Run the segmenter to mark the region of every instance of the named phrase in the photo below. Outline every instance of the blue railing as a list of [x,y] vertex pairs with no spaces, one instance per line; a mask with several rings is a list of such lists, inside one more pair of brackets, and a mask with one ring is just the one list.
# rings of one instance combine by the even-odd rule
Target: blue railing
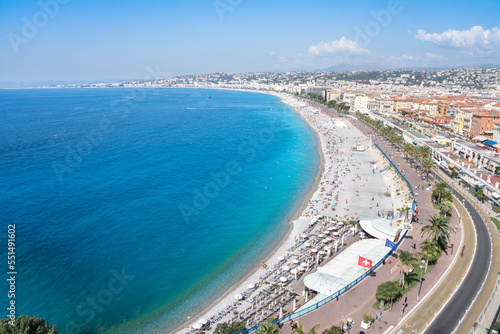
[[[393,254],[394,250],[391,250],[379,261],[371,268],[360,276],[355,280],[340,290],[324,299],[306,308],[293,313],[289,315],[273,321],[273,323],[279,322],[281,324],[285,323],[300,317],[315,310],[324,305],[338,298],[360,282],[374,271],[381,265],[382,265],[387,258]],[[389,158],[380,148],[376,143],[375,145],[384,155],[392,165],[398,172],[408,185],[413,195],[414,200],[415,198],[414,193],[410,183]],[[257,330],[260,325],[245,330],[233,334],[238,334],[249,333],[253,331]],[[403,234],[400,237],[396,245],[396,249],[397,249],[406,235],[408,230],[404,230]],[[404,213],[399,216],[405,215]],[[410,218],[410,223],[412,220]]]
[[412,187],[410,183],[396,166],[389,158],[385,153],[378,145],[374,143],[374,144],[380,151],[388,160],[390,163],[396,170],[407,184],[410,189],[412,193],[413,198],[415,199],[415,194]]

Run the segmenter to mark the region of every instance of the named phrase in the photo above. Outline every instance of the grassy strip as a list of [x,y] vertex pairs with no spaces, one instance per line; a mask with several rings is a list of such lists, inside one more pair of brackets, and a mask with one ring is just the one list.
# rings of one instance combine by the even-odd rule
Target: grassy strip
[[493,217],[490,217],[490,218],[497,228],[497,230],[499,230],[500,232],[500,222],[497,218]]
[[[416,265],[413,272],[405,277],[405,281],[406,285],[406,289],[402,291],[402,295],[398,298],[393,300],[393,305],[397,304],[397,302],[403,298],[408,292],[420,282],[420,278],[421,270],[419,265]],[[425,276],[431,269],[435,264],[429,264],[425,272],[425,265],[422,270],[424,271],[422,277],[424,282]],[[371,306],[376,310],[380,310],[380,301],[378,301]],[[390,302],[383,306],[385,306],[383,311],[389,310],[390,306]]]

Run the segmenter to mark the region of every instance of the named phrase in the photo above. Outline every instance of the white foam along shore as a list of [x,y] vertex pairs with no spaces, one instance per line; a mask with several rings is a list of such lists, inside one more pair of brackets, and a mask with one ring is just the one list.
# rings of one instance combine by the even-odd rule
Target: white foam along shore
[[[289,233],[264,261],[267,265],[268,270],[280,265],[279,257],[285,256],[290,248],[313,221],[315,217],[324,215],[341,219],[371,219],[376,217],[378,213],[386,214],[393,209],[391,198],[386,196],[388,179],[375,172],[378,166],[373,166],[373,155],[368,152],[369,139],[351,125],[347,119],[333,119],[318,112],[312,107],[292,96],[283,94],[272,94],[281,98],[283,103],[287,104],[295,110],[313,130],[316,134],[320,145],[321,166],[316,177],[316,181],[311,190],[304,200],[301,207],[291,222]],[[217,322],[228,322],[236,317],[229,309],[235,302],[235,295],[248,291],[250,286],[259,283],[259,277],[265,276],[267,270],[263,268],[255,268],[231,289],[189,323],[178,329],[177,333],[187,333],[198,319],[219,318]],[[350,148],[354,145],[362,145],[366,147],[366,152],[353,152]],[[216,328],[216,323],[212,323],[211,331]],[[235,310],[240,311],[243,306],[249,307],[245,304]]]

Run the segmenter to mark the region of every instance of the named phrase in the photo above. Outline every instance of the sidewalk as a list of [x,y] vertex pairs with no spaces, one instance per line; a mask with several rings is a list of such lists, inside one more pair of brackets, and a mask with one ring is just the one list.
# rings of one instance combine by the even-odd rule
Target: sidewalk
[[[376,310],[371,307],[376,301],[375,292],[378,285],[388,280],[396,280],[399,276],[399,270],[390,271],[398,263],[397,258],[393,255],[391,264],[387,264],[381,267],[350,291],[336,301],[332,301],[315,311],[305,315],[299,319],[307,330],[317,323],[321,324],[316,332],[320,332],[332,325],[341,326],[342,316],[351,317],[355,322],[351,333],[358,333],[361,329],[360,325],[363,314],[370,314],[374,317],[378,317],[370,329],[370,333],[384,333],[393,328],[402,320],[402,301],[394,305],[392,311],[382,312]],[[420,235],[420,228],[425,225],[428,218],[438,212],[432,205],[430,201],[431,190],[415,190],[418,195],[417,199],[419,206],[419,219],[423,219],[424,224],[415,223],[413,230],[405,237],[412,242],[403,241],[399,249],[405,250],[415,253],[419,253],[424,239]],[[419,174],[401,157],[402,153],[396,150],[379,135],[375,135],[373,139],[398,167],[413,186],[422,186],[426,185]],[[441,257],[435,266],[425,275],[420,295],[421,299],[437,284],[440,278],[452,262],[451,249],[449,249]],[[408,305],[405,309],[405,313],[411,312],[417,304],[418,285],[405,295]],[[375,133],[373,129],[357,121],[349,120],[365,134],[370,132]],[[451,219],[451,226],[458,226],[458,214],[454,212]],[[289,324],[285,324],[282,329],[282,333],[291,333]],[[456,237],[457,241],[462,239],[462,229],[459,229]],[[416,250],[409,248],[413,242],[418,246]]]
[[[473,251],[476,245],[476,238],[472,221],[466,210],[463,210],[464,215],[462,219],[463,239],[461,244],[465,243],[467,248],[462,257],[455,252],[456,263],[451,267],[449,271],[441,280],[447,284],[442,284],[423,300],[419,308],[412,314],[401,324],[394,329],[391,333],[423,333],[427,327],[433,320],[437,314],[448,301],[462,281],[468,270],[474,255]],[[454,197],[453,204],[461,211],[462,204]],[[462,333],[460,330],[458,333]]]

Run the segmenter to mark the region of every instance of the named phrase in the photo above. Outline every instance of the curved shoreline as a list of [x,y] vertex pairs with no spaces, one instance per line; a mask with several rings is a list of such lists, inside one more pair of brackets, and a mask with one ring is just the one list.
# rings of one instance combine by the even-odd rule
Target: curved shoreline
[[[246,90],[226,89],[247,92],[251,92],[274,96],[280,98],[280,102],[290,107],[294,112],[298,114],[304,123],[312,130],[316,137],[318,143],[317,148],[317,152],[320,158],[318,170],[316,172],[315,179],[311,187],[291,219],[287,223],[287,231],[285,235],[268,254],[258,262],[267,263],[278,256],[289,240],[294,238],[295,234],[303,233],[304,227],[298,224],[294,224],[296,220],[304,211],[313,195],[318,189],[322,177],[324,172],[325,164],[324,153],[322,150],[322,144],[320,136],[316,130],[302,115],[295,107],[284,101],[281,96],[268,92]],[[259,264],[246,273],[240,280],[227,290],[227,292],[218,298],[208,306],[194,316],[191,320],[184,323],[173,331],[179,333],[195,320],[202,317],[209,318],[210,314],[216,312],[216,309],[220,309],[226,306],[225,300],[237,291],[245,289],[245,285],[249,280],[257,282],[258,276],[262,275],[262,269]]]

